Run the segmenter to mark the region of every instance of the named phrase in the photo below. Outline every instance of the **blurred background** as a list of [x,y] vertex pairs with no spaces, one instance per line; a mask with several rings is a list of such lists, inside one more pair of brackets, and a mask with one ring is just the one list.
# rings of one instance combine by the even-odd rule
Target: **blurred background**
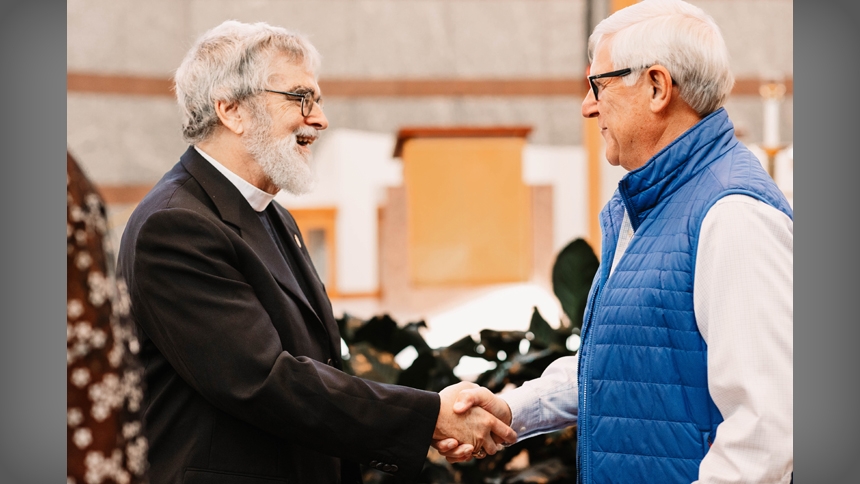
[[[68,0],[67,147],[105,198],[114,248],[133,208],[185,150],[170,77],[197,36],[225,20],[263,21],[305,33],[324,57],[319,79],[330,127],[314,146],[320,183],[313,193],[301,197],[277,196],[296,217],[338,317],[370,318],[386,313],[400,325],[424,320],[423,337],[431,348],[446,346],[480,330],[527,331],[535,307],[551,326],[564,325],[565,314],[552,290],[551,270],[559,252],[573,240],[583,239],[600,255],[597,214],[625,172],[605,163],[601,139],[592,121],[581,118],[580,105],[586,90],[587,36],[598,21],[633,1],[615,0],[194,0]],[[740,139],[754,150],[791,201],[793,164],[793,8],[791,0],[690,0],[710,13],[721,27],[732,57],[736,85],[726,106]],[[459,378],[484,372],[479,358],[454,368]],[[409,353],[399,354],[401,368],[409,366]]]

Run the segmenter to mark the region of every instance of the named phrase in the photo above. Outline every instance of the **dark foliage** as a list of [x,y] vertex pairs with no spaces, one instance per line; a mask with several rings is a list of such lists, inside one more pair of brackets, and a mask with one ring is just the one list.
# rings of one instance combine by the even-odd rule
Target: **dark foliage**
[[[461,380],[452,372],[463,356],[478,357],[496,363],[496,367],[478,376],[475,382],[496,393],[509,386],[517,387],[526,381],[539,377],[547,366],[557,358],[576,354],[567,347],[568,338],[573,334],[578,334],[589,288],[597,267],[597,259],[585,240],[577,239],[562,250],[553,267],[553,289],[560,301],[569,321],[560,321],[559,328],[553,328],[534,307],[528,332],[485,330],[480,331],[480,342],[468,335],[445,348],[431,349],[418,331],[427,325],[422,321],[399,325],[387,314],[365,321],[346,315],[338,321],[341,334],[349,349],[349,356],[344,362],[346,371],[371,380],[408,386],[437,392]],[[518,442],[495,455],[465,463],[450,464],[432,448],[418,482],[429,484],[469,483],[503,484],[526,483],[567,483],[576,481],[576,430],[572,427]],[[364,478],[365,484],[391,484],[398,482],[393,476],[365,467]],[[408,368],[400,368],[393,358],[400,352],[411,345],[418,354]]]
[[576,239],[567,245],[559,254],[554,264],[552,272],[552,279],[553,289],[572,325],[577,332],[581,329],[583,316],[587,300],[588,293],[599,264],[598,260],[589,244],[584,239]]

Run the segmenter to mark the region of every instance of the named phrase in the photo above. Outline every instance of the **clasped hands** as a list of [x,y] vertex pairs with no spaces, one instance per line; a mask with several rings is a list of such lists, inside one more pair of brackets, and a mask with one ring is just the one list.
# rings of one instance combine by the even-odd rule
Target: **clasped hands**
[[440,393],[441,404],[436,426],[432,439],[432,445],[450,462],[464,462],[474,457],[482,458],[488,455],[493,455],[507,446],[516,442],[517,435],[510,427],[512,418],[510,410],[506,402],[495,395],[487,389],[473,383],[461,382],[443,389]]

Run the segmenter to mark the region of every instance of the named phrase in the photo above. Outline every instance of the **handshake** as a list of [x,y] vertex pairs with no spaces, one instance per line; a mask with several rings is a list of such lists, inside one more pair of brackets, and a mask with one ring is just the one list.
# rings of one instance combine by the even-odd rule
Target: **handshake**
[[517,435],[510,427],[512,416],[508,404],[485,388],[469,382],[461,382],[443,389],[440,393],[441,404],[435,430],[432,439],[432,445],[450,462],[460,462],[467,461],[474,457],[479,459],[496,453],[517,440]]

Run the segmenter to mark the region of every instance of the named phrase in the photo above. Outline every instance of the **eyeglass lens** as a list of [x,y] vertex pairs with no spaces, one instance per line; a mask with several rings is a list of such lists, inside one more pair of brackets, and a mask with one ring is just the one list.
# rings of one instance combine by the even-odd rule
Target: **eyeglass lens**
[[310,115],[313,109],[315,104],[317,104],[322,108],[322,98],[315,102],[312,92],[306,92],[302,98],[302,114],[305,118]]
[[302,114],[305,118],[310,115],[313,108],[314,101],[312,93],[306,91],[302,98],[302,104],[301,106],[302,110]]
[[596,83],[594,79],[589,79],[589,82],[591,86],[594,96],[596,102],[598,99],[598,94],[599,88],[597,83]]

